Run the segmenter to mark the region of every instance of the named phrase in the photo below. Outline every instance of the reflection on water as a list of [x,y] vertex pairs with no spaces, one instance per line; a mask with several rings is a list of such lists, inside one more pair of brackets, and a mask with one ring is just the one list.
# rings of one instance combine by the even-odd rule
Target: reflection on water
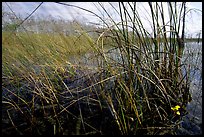
[[[187,106],[187,110],[189,113],[184,117],[182,122],[181,125],[181,129],[179,129],[178,134],[184,134],[189,135],[202,134],[202,43],[190,42],[191,43],[186,43],[184,52],[183,63],[187,66],[189,67],[190,64],[190,91],[192,95],[192,100]],[[183,73],[185,74],[186,73],[185,69],[183,69]]]

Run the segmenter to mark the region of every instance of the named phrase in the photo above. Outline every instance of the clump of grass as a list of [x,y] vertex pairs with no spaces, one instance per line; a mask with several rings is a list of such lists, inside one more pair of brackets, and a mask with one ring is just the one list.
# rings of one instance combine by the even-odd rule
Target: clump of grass
[[[187,76],[182,75],[181,68],[181,59],[183,54],[184,46],[185,19],[186,13],[186,4],[182,3],[180,8],[178,8],[176,3],[168,3],[170,24],[165,24],[166,15],[164,15],[163,8],[164,3],[153,3],[149,2],[149,6],[151,15],[151,21],[153,30],[153,38],[142,24],[141,19],[138,12],[137,13],[136,3],[127,3],[119,2],[119,14],[121,19],[121,23],[115,23],[111,17],[113,25],[116,29],[111,29],[111,26],[108,26],[108,32],[112,32],[112,37],[115,44],[113,47],[117,49],[119,58],[121,58],[121,62],[116,62],[114,59],[107,55],[103,48],[103,32],[98,41],[98,50],[103,58],[104,63],[102,67],[110,74],[106,77],[115,77],[115,81],[116,85],[112,91],[108,92],[105,98],[108,102],[109,108],[117,124],[121,134],[136,134],[145,133],[149,128],[152,131],[148,134],[162,134],[164,128],[167,132],[174,127],[178,126],[171,121],[178,122],[181,117],[171,111],[171,107],[178,105],[182,108],[182,115],[185,115],[185,108],[189,101],[189,86]],[[110,17],[109,13],[104,9],[105,13]],[[157,131],[162,128],[161,132]]]

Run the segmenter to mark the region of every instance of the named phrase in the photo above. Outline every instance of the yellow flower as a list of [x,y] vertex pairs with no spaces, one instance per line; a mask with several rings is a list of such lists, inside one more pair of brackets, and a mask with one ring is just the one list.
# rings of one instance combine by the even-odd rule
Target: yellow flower
[[178,111],[180,107],[179,105],[174,106],[176,107],[171,107],[172,110],[176,112],[177,115],[180,115],[180,112]]
[[178,111],[175,113],[178,115],[180,115],[180,112]]
[[177,110],[177,112],[180,107],[179,105],[174,106],[176,107],[172,107],[170,108],[174,111]]

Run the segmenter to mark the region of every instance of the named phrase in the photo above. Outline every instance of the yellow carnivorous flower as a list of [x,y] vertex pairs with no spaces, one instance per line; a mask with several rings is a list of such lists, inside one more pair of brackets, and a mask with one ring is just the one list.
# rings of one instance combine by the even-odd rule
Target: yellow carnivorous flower
[[180,112],[178,111],[175,113],[178,115],[180,115]]
[[176,107],[172,107],[170,108],[174,111],[179,109],[181,107],[178,105],[174,106]]
[[178,105],[174,106],[176,107],[171,107],[171,109],[175,112],[176,112],[177,115],[180,115],[179,108],[181,107]]

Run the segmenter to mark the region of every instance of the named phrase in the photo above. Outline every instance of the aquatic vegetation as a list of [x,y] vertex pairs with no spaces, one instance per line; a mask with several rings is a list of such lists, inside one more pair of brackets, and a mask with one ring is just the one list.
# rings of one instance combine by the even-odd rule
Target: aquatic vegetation
[[[118,2],[118,8],[113,8],[118,14],[120,18],[120,22],[115,22],[113,18],[100,2],[98,3],[108,17],[111,24],[90,10],[69,4],[65,3],[57,3],[66,6],[70,6],[91,13],[100,19],[105,25],[100,34],[93,37],[87,32],[80,28],[81,35],[71,35],[42,33],[38,34],[26,33],[19,32],[9,37],[10,32],[2,32],[2,92],[3,133],[35,135],[44,134],[54,135],[89,134],[133,135],[156,134],[175,134],[175,130],[178,126],[182,116],[186,114],[186,104],[191,101],[189,89],[190,83],[189,73],[182,73],[181,67],[186,65],[181,60],[183,56],[185,39],[184,37],[185,29],[186,3],[182,2],[178,8],[177,3],[149,2],[148,7],[151,12],[149,21],[152,27],[153,36],[146,29],[138,11],[136,2],[131,3]],[[165,3],[168,8],[168,16],[163,13]],[[166,25],[167,18],[169,20]]]

